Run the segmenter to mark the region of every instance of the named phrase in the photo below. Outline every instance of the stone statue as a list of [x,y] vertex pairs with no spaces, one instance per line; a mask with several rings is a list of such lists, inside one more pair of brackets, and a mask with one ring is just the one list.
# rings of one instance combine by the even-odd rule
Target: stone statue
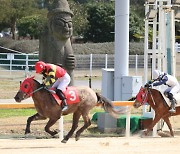
[[72,18],[73,14],[69,7],[67,0],[54,0],[53,5],[52,3],[52,8],[48,13],[47,18],[48,16],[48,27],[46,31],[41,35],[39,45],[39,59],[45,62],[57,64],[61,64],[67,71],[68,73],[71,77],[71,81],[70,85],[73,85],[74,81],[74,77],[73,72],[75,65],[75,56],[74,56],[71,42],[70,38],[72,37],[73,28],[72,27]]

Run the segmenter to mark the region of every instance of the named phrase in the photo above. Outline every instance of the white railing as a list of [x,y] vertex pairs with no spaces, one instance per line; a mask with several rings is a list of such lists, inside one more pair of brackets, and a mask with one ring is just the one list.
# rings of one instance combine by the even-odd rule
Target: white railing
[[36,54],[22,54],[6,53],[0,53],[0,71],[11,71],[9,72],[16,71],[25,71],[26,74],[27,72],[28,74],[29,70],[33,70],[34,68],[33,69],[35,62],[39,61],[38,60],[38,55]]
[[[23,54],[5,53],[0,53],[0,71],[21,71],[19,70],[28,71],[34,70],[34,65],[38,60],[38,54]],[[76,68],[74,69],[81,70],[86,70],[90,68],[96,69],[107,68],[114,68],[114,55],[109,54],[91,54],[89,55],[75,55],[76,59]],[[129,62],[129,67],[131,68],[135,68],[137,72],[137,69],[138,67],[143,68],[143,55],[130,55]]]

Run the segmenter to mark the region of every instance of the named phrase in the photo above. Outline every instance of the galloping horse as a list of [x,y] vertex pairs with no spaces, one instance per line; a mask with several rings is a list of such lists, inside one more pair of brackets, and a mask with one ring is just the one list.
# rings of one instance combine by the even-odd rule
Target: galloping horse
[[148,86],[146,87],[145,85],[144,89],[142,86],[141,88],[136,96],[136,97],[135,101],[133,105],[136,109],[137,108],[141,106],[145,103],[148,102],[148,104],[152,107],[155,112],[155,116],[152,122],[148,127],[146,131],[145,132],[144,131],[145,135],[149,135],[148,134],[160,119],[163,119],[166,123],[170,131],[170,135],[173,136],[174,136],[174,132],[173,132],[171,123],[170,122],[169,117],[172,116],[179,115],[180,113],[180,107],[176,107],[176,113],[170,113],[169,111],[169,107],[166,102],[163,96],[160,91],[159,91]]
[[[52,136],[56,135],[59,132],[55,131],[50,131],[50,127],[54,125],[58,119],[60,119],[61,115],[66,115],[72,113],[73,113],[73,121],[71,130],[68,133],[61,142],[65,144],[68,140],[73,134],[76,129],[77,129],[79,120],[82,115],[83,121],[84,119],[84,124],[76,133],[75,137],[76,141],[80,139],[80,134],[92,124],[88,115],[91,109],[98,105],[99,105],[103,106],[104,110],[108,112],[113,116],[114,116],[118,117],[119,115],[128,112],[125,110],[115,110],[110,100],[107,99],[99,94],[95,92],[90,88],[85,86],[73,87],[77,89],[76,90],[79,97],[79,102],[73,104],[69,104],[69,109],[63,112],[62,111],[61,105],[58,104],[50,92],[46,89],[42,88],[40,83],[33,78],[35,77],[30,77],[32,78],[27,78],[21,83],[20,88],[15,97],[14,97],[17,102],[20,102],[25,99],[31,96],[32,96],[37,113],[34,115],[28,118],[26,126],[25,133],[26,134],[30,133],[30,125],[32,121],[39,120],[44,120],[49,117],[49,120],[44,130]],[[72,93],[72,96],[74,96],[74,93]]]

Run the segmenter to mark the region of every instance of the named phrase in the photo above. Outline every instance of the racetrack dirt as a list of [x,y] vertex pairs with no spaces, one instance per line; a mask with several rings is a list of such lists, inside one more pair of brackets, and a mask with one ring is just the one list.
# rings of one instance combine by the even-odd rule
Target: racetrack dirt
[[75,141],[73,138],[69,140],[66,144],[62,143],[61,143],[59,139],[0,139],[0,153],[5,154],[37,154],[41,153],[46,154],[62,154],[81,154],[79,153],[88,154],[143,154],[179,154],[180,152],[180,137],[168,138],[151,138],[153,137],[148,138],[132,137],[128,138],[124,137],[110,137],[96,138],[92,138],[84,137],[86,138],[82,138],[78,141]]
[[[31,130],[31,134],[25,139],[24,133],[27,117],[17,117],[13,118],[4,118],[0,119],[0,153],[5,154],[37,154],[41,153],[45,154],[48,153],[57,154],[55,153],[62,154],[60,153],[67,154],[81,154],[79,153],[88,154],[112,154],[110,153],[117,154],[156,154],[180,154],[180,135],[176,134],[174,138],[172,137],[165,138],[159,137],[150,137],[152,136],[145,137],[141,137],[141,133],[133,134],[130,138],[122,137],[109,137],[101,135],[96,136],[86,135],[82,135],[79,141],[75,141],[74,137],[70,138],[70,139],[66,144],[62,143],[59,138],[52,138],[44,132],[44,127],[47,121],[37,121],[32,123]],[[178,117],[173,117],[172,122],[173,128],[179,129],[179,122]],[[68,131],[71,123],[64,125],[66,131]],[[52,128],[54,129],[58,129],[58,123]]]

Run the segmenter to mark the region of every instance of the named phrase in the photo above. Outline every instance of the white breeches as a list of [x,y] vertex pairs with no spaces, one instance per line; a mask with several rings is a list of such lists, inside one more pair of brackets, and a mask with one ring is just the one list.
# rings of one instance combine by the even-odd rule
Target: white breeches
[[168,92],[172,93],[173,95],[179,92],[180,92],[180,86],[178,85],[176,86],[167,88],[165,91]]
[[68,73],[67,72],[64,76],[56,80],[57,81],[53,84],[52,88],[56,88],[62,90],[62,91],[66,89],[66,88],[69,84],[71,79]]

